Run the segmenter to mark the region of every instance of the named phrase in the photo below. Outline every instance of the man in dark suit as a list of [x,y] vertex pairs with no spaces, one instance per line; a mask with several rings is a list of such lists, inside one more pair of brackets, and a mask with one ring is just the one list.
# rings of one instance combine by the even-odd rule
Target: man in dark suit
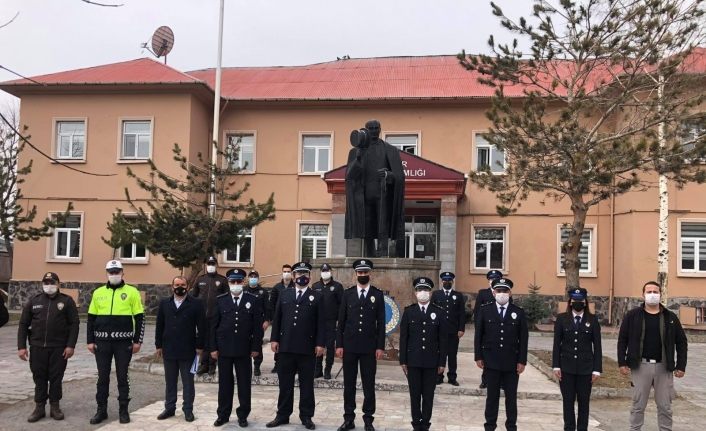
[[[217,297],[222,294],[227,293],[227,278],[217,272],[217,260],[214,256],[210,256],[204,260],[204,269],[205,273],[197,277],[191,290],[190,294],[203,300],[206,311],[206,319],[210,322],[214,315],[216,306]],[[207,373],[210,375],[215,375],[217,361],[215,361],[207,350],[201,355],[199,368],[196,374],[201,375]]]
[[[434,291],[431,296],[431,302],[442,309],[447,322],[448,338],[446,353],[447,357],[444,362],[448,361],[448,383],[454,386],[459,386],[457,379],[457,355],[460,338],[464,336],[466,316],[464,295],[453,289],[455,276],[452,272],[441,272],[442,289]],[[442,372],[437,378],[437,384],[443,383],[444,376]]]
[[524,370],[527,362],[528,338],[528,326],[524,310],[510,302],[512,280],[501,278],[493,282],[493,292],[495,303],[482,306],[476,323],[474,346],[475,360],[478,367],[486,370],[487,386],[488,384],[485,412],[485,431],[496,430],[499,404],[500,389],[503,388],[505,396],[506,421],[505,426],[507,431],[517,431],[517,391],[519,376]]
[[[492,282],[503,277],[502,271],[496,270],[491,270],[487,272],[486,277],[488,281],[488,287],[486,288],[480,289],[476,297],[473,313],[474,322],[477,327],[477,319],[480,314],[480,310],[482,306],[491,303],[496,302],[493,295]],[[479,388],[483,389],[487,387],[485,368],[481,376],[481,381]]]
[[342,284],[332,278],[331,266],[327,263],[323,263],[320,269],[320,280],[313,284],[312,289],[320,293],[324,299],[325,327],[326,340],[325,369],[323,366],[323,357],[317,357],[316,361],[315,378],[322,377],[327,380],[331,379],[331,370],[334,361],[336,334],[337,322],[340,305],[341,304],[344,290]]
[[299,389],[300,393],[299,414],[302,423],[306,429],[316,429],[312,420],[315,410],[314,377],[315,357],[323,355],[325,340],[325,319],[322,295],[309,288],[311,265],[300,261],[292,267],[296,289],[284,289],[278,300],[272,322],[271,345],[272,351],[279,354],[278,372],[279,384],[279,394],[276,417],[265,425],[270,428],[289,423],[289,418],[293,411],[294,385],[295,375],[299,374]]
[[358,283],[346,290],[339,310],[336,355],[343,359],[344,383],[344,423],[339,427],[339,431],[355,429],[356,387],[359,366],[364,396],[363,409],[363,418],[365,425],[365,431],[374,431],[373,421],[376,408],[375,393],[375,377],[378,360],[382,359],[385,345],[385,308],[383,292],[370,283],[370,273],[374,266],[370,259],[358,259],[353,264]]
[[446,357],[446,347],[449,340],[447,322],[444,309],[430,302],[430,294],[433,287],[433,281],[424,277],[419,277],[412,282],[416,292],[417,302],[405,308],[400,325],[399,362],[408,380],[411,404],[412,425],[414,431],[428,431],[430,426],[437,375],[443,374]]
[[[284,291],[288,289],[295,289],[295,284],[292,275],[292,266],[288,264],[284,264],[282,267],[282,279],[270,289],[269,298],[269,302],[271,313],[274,313],[279,298]],[[274,366],[270,373],[277,373],[278,369],[278,365],[279,353],[274,353]]]
[[240,268],[230,272],[228,279],[229,292],[218,297],[215,315],[211,322],[210,343],[211,356],[218,360],[219,384],[217,418],[213,426],[220,426],[228,422],[232,411],[234,386],[234,370],[237,381],[239,407],[235,408],[239,426],[248,427],[247,418],[251,410],[251,358],[257,357],[263,338],[263,304],[261,298],[243,291],[246,272]]
[[188,283],[186,277],[178,276],[172,280],[172,289],[173,295],[160,301],[157,317],[155,333],[156,354],[163,357],[165,381],[166,385],[164,410],[158,415],[157,420],[163,420],[175,415],[177,396],[177,387],[179,375],[181,375],[183,390],[183,401],[182,408],[186,422],[194,422],[193,405],[195,396],[194,377],[191,371],[196,355],[200,357],[204,349],[207,330],[204,302],[188,294]]

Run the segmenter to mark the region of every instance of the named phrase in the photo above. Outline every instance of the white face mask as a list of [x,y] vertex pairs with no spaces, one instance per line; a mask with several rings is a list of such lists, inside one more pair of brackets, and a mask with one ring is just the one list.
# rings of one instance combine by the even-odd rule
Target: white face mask
[[242,291],[243,290],[243,286],[240,284],[229,284],[229,288],[231,293],[235,295],[239,295]]
[[108,280],[111,285],[118,285],[122,280],[122,274],[117,274],[113,275],[109,274],[108,276]]
[[206,268],[207,273],[212,274],[216,272],[216,266],[214,265],[207,265]]
[[282,278],[287,281],[291,279],[292,276],[291,272],[283,272],[282,274]]
[[327,271],[325,272],[321,272],[321,278],[325,280],[329,280],[331,277],[331,272]]
[[52,285],[45,284],[42,288],[43,288],[44,293],[51,296],[55,294],[56,294],[57,290],[58,290],[58,286],[54,284]]
[[510,297],[510,293],[496,293],[495,298],[497,303],[501,305],[502,306],[506,305],[509,301]]
[[418,301],[424,303],[428,302],[430,298],[430,292],[428,291],[423,290],[421,291],[416,292],[416,296]]
[[646,293],[645,296],[645,303],[652,306],[657,305],[660,303],[660,299],[661,297],[659,293]]

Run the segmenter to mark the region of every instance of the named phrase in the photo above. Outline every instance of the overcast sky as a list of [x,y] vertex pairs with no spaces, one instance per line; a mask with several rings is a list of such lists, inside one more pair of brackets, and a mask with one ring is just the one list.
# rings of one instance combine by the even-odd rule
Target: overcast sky
[[[337,56],[362,57],[455,54],[464,48],[469,52],[485,52],[488,36],[503,34],[496,18],[491,15],[490,0],[225,0],[223,66],[301,65],[335,60]],[[0,0],[0,25],[19,13],[15,21],[0,30],[0,64],[26,76],[30,76],[151,56],[140,44],[149,41],[154,30],[161,25],[169,25],[175,33],[175,46],[168,58],[168,64],[183,71],[215,66],[217,46],[218,0],[114,0],[124,6],[118,8],[93,6],[78,0]],[[528,15],[532,0],[496,0],[497,4],[511,6],[514,13]],[[14,75],[0,69],[0,81],[15,79]],[[7,103],[11,96],[0,92],[0,103]],[[113,0],[94,0],[107,3]]]

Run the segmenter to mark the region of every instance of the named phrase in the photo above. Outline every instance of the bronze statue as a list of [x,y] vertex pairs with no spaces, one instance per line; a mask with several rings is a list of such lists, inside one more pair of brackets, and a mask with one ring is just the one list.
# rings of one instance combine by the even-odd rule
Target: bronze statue
[[396,240],[394,257],[404,257],[404,189],[405,177],[398,149],[379,138],[381,129],[379,121],[371,120],[365,124],[365,128],[353,131],[350,138],[353,148],[349,151],[346,176],[346,196],[345,239],[364,238],[364,252],[366,257],[388,257],[388,240]]

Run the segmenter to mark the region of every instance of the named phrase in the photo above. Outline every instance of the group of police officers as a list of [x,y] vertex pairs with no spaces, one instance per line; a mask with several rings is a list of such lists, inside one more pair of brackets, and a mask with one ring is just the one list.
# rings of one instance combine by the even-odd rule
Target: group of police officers
[[[175,415],[178,378],[182,377],[184,419],[193,422],[194,374],[218,373],[219,383],[217,417],[213,426],[221,426],[230,421],[236,382],[238,395],[237,420],[240,427],[247,427],[251,404],[251,375],[261,375],[262,339],[271,324],[270,338],[279,385],[276,417],[265,425],[270,429],[288,423],[293,412],[295,376],[299,383],[299,419],[306,429],[315,429],[315,378],[330,379],[335,354],[342,362],[344,390],[344,415],[339,430],[355,429],[357,377],[360,370],[363,393],[362,417],[365,431],[374,431],[376,363],[384,357],[386,329],[384,292],[372,284],[373,260],[361,259],[354,261],[355,285],[347,289],[333,279],[330,265],[322,264],[320,281],[311,284],[311,264],[304,262],[282,266],[282,280],[268,292],[261,286],[258,272],[232,269],[224,276],[217,273],[215,257],[205,260],[205,273],[196,279],[191,290],[185,277],[175,276],[171,286],[173,295],[160,301],[155,332],[155,346],[164,363],[166,384],[164,409],[157,418],[163,420]],[[417,277],[413,282],[417,302],[405,307],[400,324],[399,363],[408,380],[413,430],[424,431],[430,429],[435,387],[447,378],[449,384],[457,386],[457,351],[466,326],[465,297],[454,289],[454,273],[440,273],[441,289],[434,290],[434,281],[428,277]],[[474,351],[476,365],[483,370],[482,387],[487,387],[484,429],[496,429],[501,388],[505,393],[506,430],[517,430],[517,385],[527,363],[528,325],[524,310],[511,301],[513,282],[494,269],[486,274],[490,287],[481,290],[476,298]],[[97,411],[89,422],[96,425],[106,420],[111,366],[115,362],[120,423],[130,423],[128,366],[132,355],[140,351],[144,335],[144,313],[139,290],[124,282],[122,263],[113,259],[106,264],[108,283],[94,290],[88,310],[87,336],[88,350],[95,355],[98,374],[96,397]],[[78,335],[79,316],[73,299],[59,291],[59,276],[51,272],[42,275],[43,292],[30,299],[23,309],[18,332],[18,356],[29,361],[35,384],[35,408],[27,420],[33,423],[44,417],[47,399],[50,404],[50,416],[60,421],[64,416],[60,408],[61,383],[68,359],[73,355]],[[555,327],[553,365],[564,399],[564,430],[587,430],[590,387],[601,373],[600,325],[588,310],[586,289],[571,290],[566,313],[559,314]],[[574,403],[578,401],[578,421],[574,415]]]

